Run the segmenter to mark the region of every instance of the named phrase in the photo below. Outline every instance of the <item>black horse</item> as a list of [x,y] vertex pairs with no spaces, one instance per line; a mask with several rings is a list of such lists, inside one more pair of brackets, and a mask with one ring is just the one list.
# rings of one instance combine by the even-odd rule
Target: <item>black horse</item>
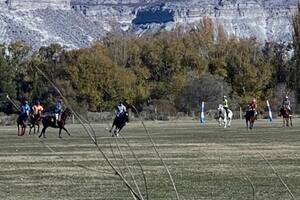
[[71,116],[71,110],[68,108],[66,108],[61,115],[61,120],[56,123],[56,119],[55,116],[46,116],[42,118],[43,129],[42,130],[39,136],[40,138],[43,134],[44,139],[45,137],[46,139],[45,132],[48,127],[56,128],[59,128],[59,138],[61,138],[61,130],[67,131],[66,132],[70,137],[70,134],[66,128],[64,127],[66,122],[67,118]]
[[246,113],[245,117],[246,121],[246,126],[248,131],[249,129],[250,127],[250,130],[253,129],[253,126],[256,119],[255,111],[253,110],[247,110]]
[[23,136],[25,134],[26,128],[27,127],[26,122],[28,118],[28,117],[26,113],[22,113],[22,115],[21,113],[17,119],[18,135],[19,136]]
[[37,133],[39,133],[41,121],[42,121],[42,118],[40,114],[31,114],[29,120],[30,124],[29,131],[29,136],[31,133],[32,127],[34,130],[34,135],[36,132],[36,125],[37,127]]
[[129,123],[129,116],[128,112],[126,112],[119,117],[115,117],[112,127],[113,128],[109,131],[114,133],[112,134],[113,138],[114,136],[118,136],[123,127],[125,126],[128,121]]

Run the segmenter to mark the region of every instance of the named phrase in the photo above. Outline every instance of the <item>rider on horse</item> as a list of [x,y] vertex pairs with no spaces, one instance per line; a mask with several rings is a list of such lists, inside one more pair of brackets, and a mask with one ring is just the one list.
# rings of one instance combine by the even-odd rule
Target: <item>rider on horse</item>
[[255,98],[252,98],[254,99],[250,102],[249,106],[249,110],[254,111],[254,114],[256,118],[257,116],[257,103]]
[[54,110],[54,111],[56,122],[57,125],[60,120],[61,116],[61,115],[63,111],[63,101],[60,99],[59,99],[56,104]]
[[118,106],[116,106],[115,111],[116,116],[115,117],[113,124],[110,130],[108,131],[111,132],[113,128],[117,121],[121,119],[126,112],[126,108],[122,102],[119,102]]
[[30,110],[30,107],[27,100],[24,99],[22,102],[21,106],[20,104],[20,110],[19,108],[20,112],[20,116],[25,117],[23,118],[25,122],[27,119],[28,119]]
[[40,105],[40,101],[36,101],[36,102],[32,108],[33,114],[33,118],[35,121],[41,117],[41,114],[44,109],[43,106]]
[[227,118],[228,118],[228,114],[229,112],[228,109],[229,111],[228,101],[226,96],[224,96],[223,99],[223,108],[225,109]]
[[286,96],[283,101],[282,104],[281,110],[282,109],[287,109],[291,116],[292,113],[291,108],[291,103],[288,96]]

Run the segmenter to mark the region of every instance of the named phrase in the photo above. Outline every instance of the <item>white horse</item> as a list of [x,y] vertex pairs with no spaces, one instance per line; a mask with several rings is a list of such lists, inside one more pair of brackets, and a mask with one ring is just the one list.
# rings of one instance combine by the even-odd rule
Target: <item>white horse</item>
[[224,128],[229,127],[231,126],[231,122],[233,117],[233,113],[229,108],[228,111],[228,119],[227,116],[226,111],[221,103],[220,105],[219,103],[218,112],[218,116],[219,126],[221,127],[223,122],[224,126]]

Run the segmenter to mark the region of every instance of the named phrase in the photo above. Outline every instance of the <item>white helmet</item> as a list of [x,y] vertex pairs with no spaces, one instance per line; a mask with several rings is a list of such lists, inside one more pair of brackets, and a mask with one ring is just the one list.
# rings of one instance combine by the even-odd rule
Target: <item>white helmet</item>
[[223,98],[227,98],[224,94]]
[[286,95],[285,99],[289,99],[288,95],[287,97]]

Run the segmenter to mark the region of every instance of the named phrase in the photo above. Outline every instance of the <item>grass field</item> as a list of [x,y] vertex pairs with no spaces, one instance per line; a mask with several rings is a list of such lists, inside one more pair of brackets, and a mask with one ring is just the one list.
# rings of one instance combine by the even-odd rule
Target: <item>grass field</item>
[[[146,122],[146,126],[153,138],[174,179],[180,198],[188,200],[209,199],[215,200],[224,199],[235,199],[239,200],[250,199],[263,200],[292,199],[286,188],[274,172],[278,174],[287,185],[296,199],[300,199],[300,120],[295,120],[295,126],[290,128],[282,128],[280,121],[268,123],[265,119],[257,122],[255,130],[247,132],[242,121],[234,121],[232,127],[226,130],[219,128],[213,120],[205,126],[201,126],[195,121],[150,122]],[[47,139],[38,139],[36,135],[17,137],[15,127],[0,127],[0,199],[9,200],[54,200],[59,199],[66,200],[111,199],[133,199],[130,193],[118,176],[114,173],[83,130],[80,125],[66,125],[72,134],[71,138],[64,134],[62,139],[58,138],[57,130],[49,129],[47,133]],[[170,200],[177,199],[167,173],[155,152],[145,131],[140,123],[134,122],[125,127],[123,134],[126,139],[121,138],[112,138],[105,129],[108,125],[104,124],[94,125],[100,146],[117,169],[121,171],[130,184],[136,189],[129,171],[134,177],[145,199],[148,194],[150,199]],[[140,168],[126,141],[129,143],[142,166],[147,179],[148,192],[146,191],[144,182]]]

